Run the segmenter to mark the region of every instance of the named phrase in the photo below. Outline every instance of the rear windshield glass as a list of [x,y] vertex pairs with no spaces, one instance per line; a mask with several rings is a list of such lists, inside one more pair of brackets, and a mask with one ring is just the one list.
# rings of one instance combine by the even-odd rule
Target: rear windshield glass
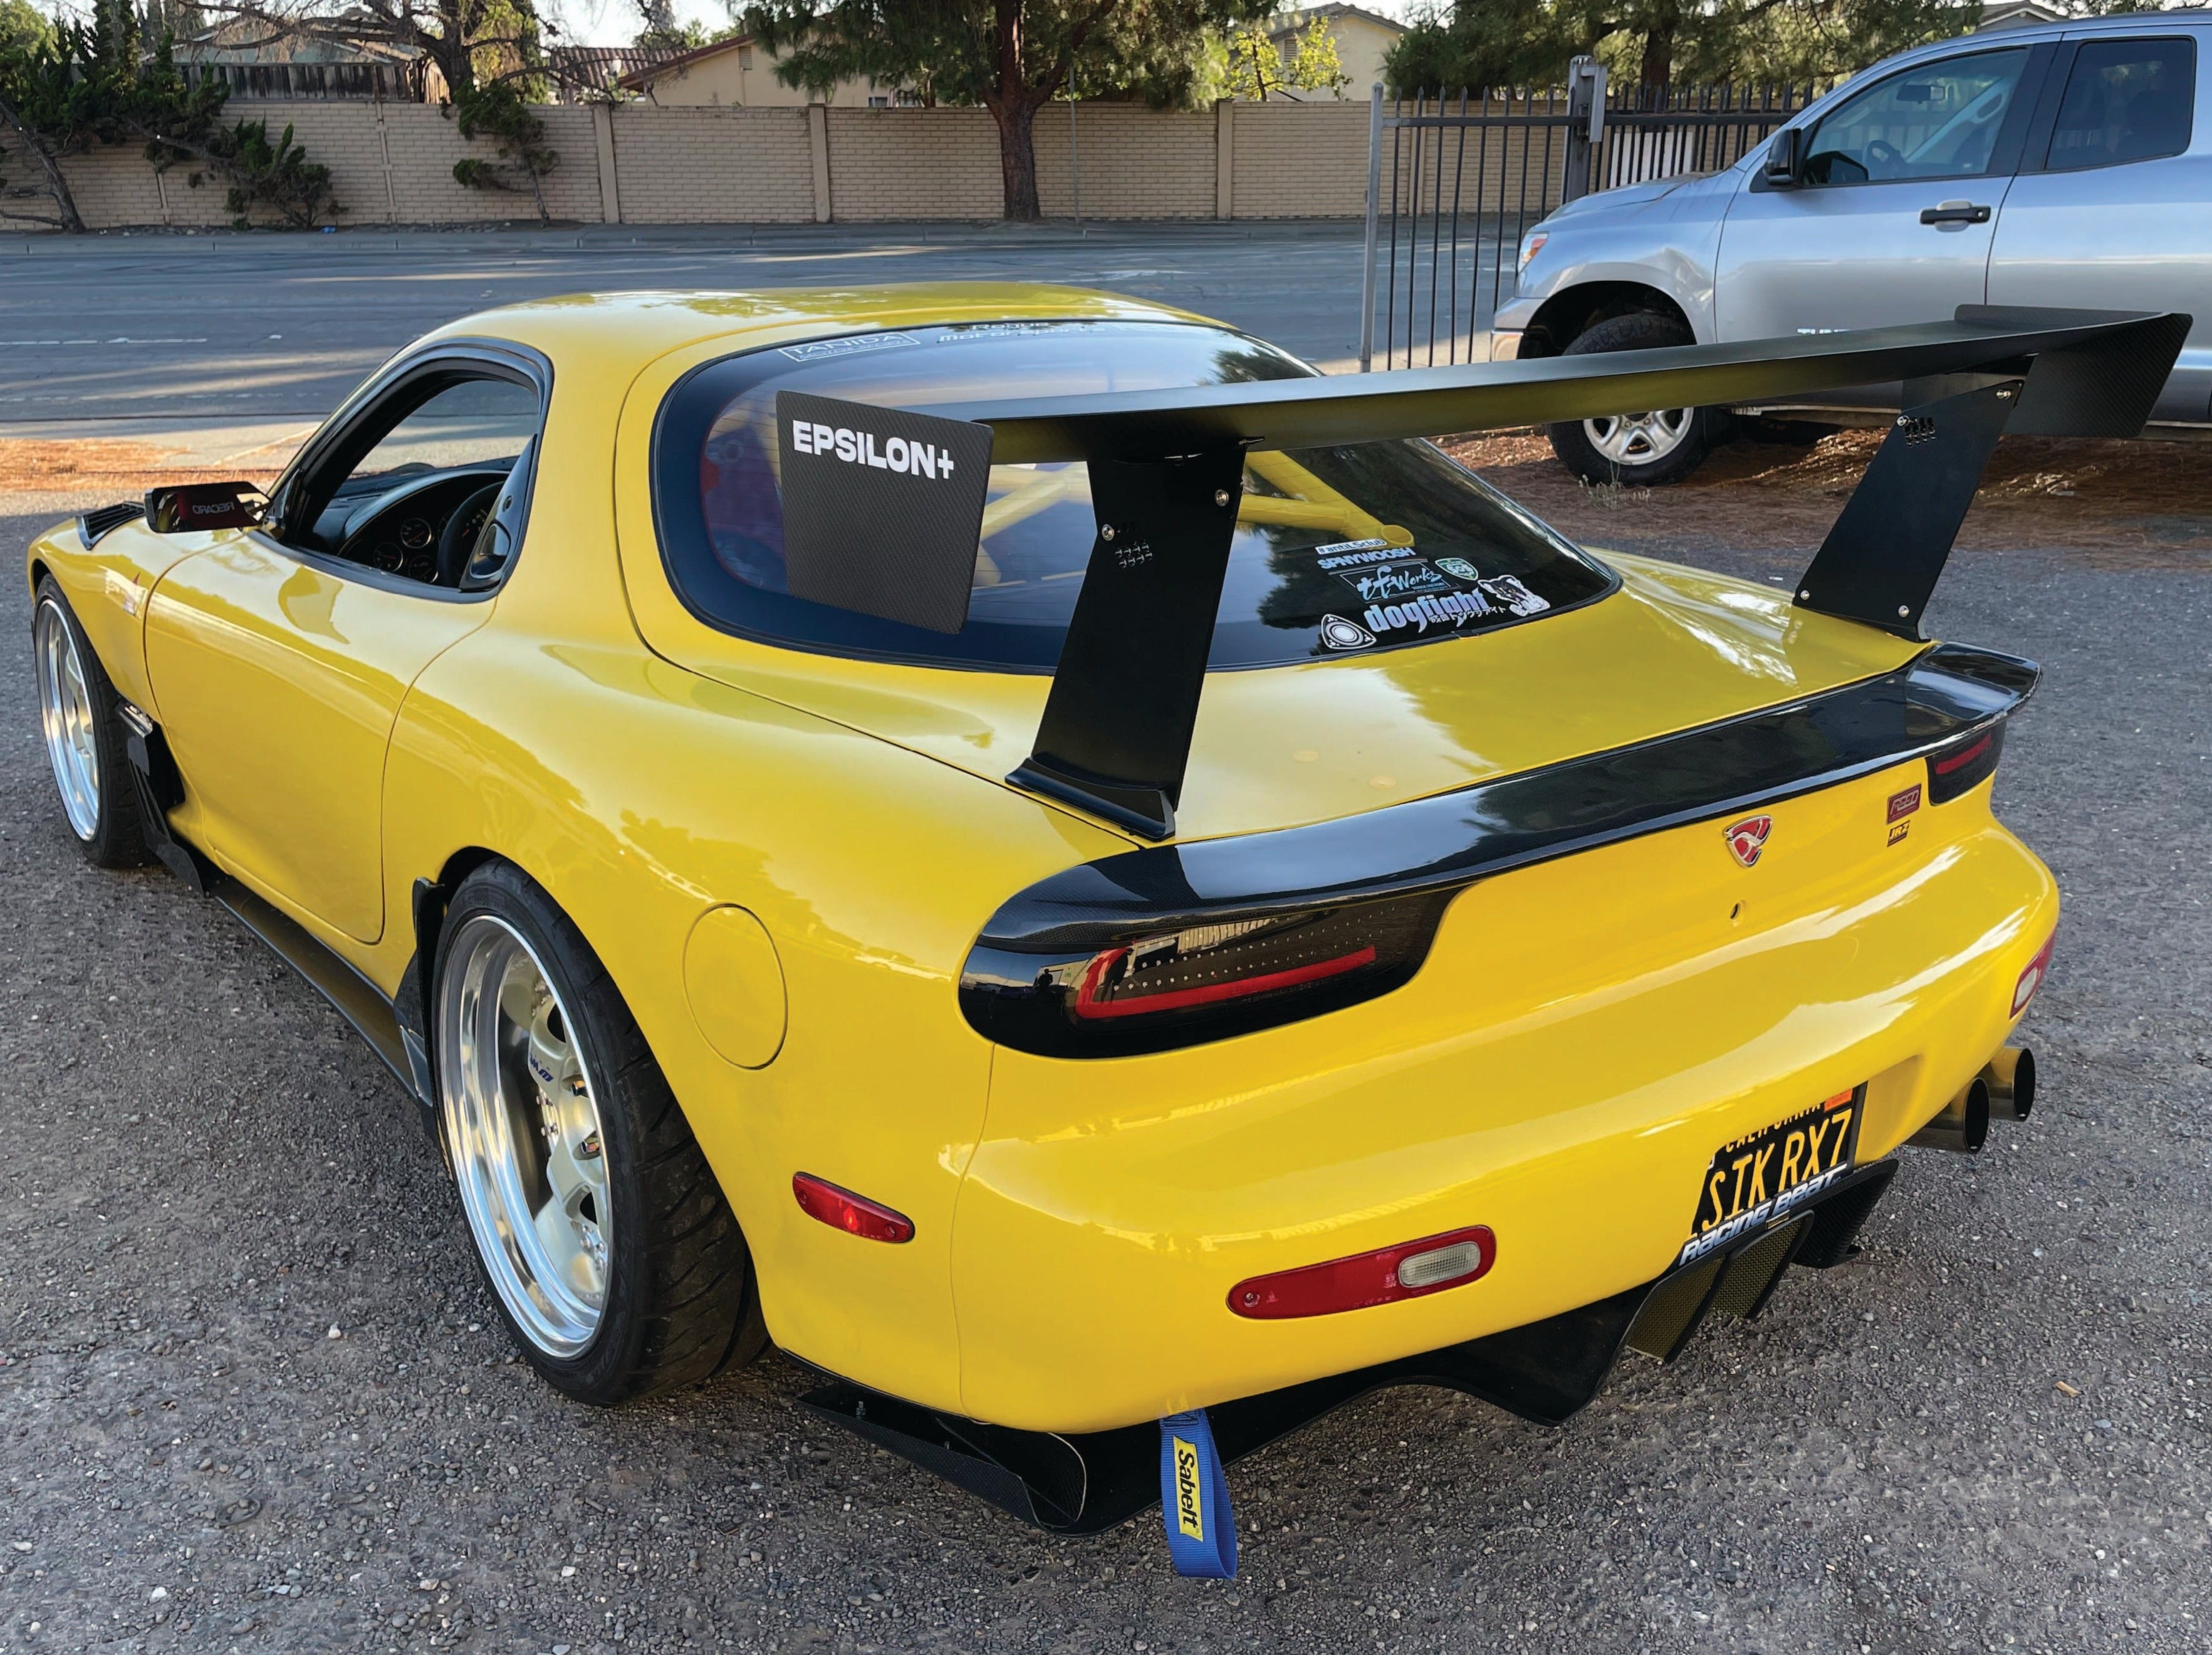
[[[993,465],[968,620],[961,632],[945,636],[791,596],[783,554],[775,396],[786,388],[905,408],[977,399],[1173,387],[1305,376],[1311,370],[1267,345],[1223,329],[1166,323],[1054,322],[939,326],[839,338],[728,357],[690,374],[669,394],[655,437],[655,506],[665,560],[678,596],[711,625],[786,645],[969,667],[1049,672],[1054,666],[1097,533],[1083,464]],[[1251,454],[1209,664],[1217,668],[1267,666],[1374,648],[1440,642],[1553,613],[1609,592],[1613,578],[1430,444],[1392,441]]]

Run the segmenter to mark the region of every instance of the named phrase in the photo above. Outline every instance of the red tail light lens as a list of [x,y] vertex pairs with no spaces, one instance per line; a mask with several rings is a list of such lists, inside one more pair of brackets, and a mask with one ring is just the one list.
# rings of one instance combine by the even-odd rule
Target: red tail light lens
[[2039,989],[2047,974],[2055,946],[2055,930],[2018,977],[2012,996],[2011,1014],[2016,1017],[2023,1013]]
[[1451,892],[1431,892],[1277,914],[1121,929],[1084,951],[1027,953],[978,945],[963,975],[961,999],[970,1022],[980,1032],[1015,1048],[1054,1056],[1097,1057],[1187,1044],[1316,1015],[1401,987],[1419,967]]
[[1929,781],[1928,795],[1930,804],[1942,804],[1960,797],[1990,776],[1997,767],[2002,750],[2005,726],[2002,721],[1963,736],[1959,741],[1930,755],[1928,760]]
[[910,1220],[895,1210],[803,1171],[793,1175],[793,1189],[799,1205],[811,1218],[862,1238],[890,1243],[905,1243],[913,1238],[915,1227]]
[[1487,1273],[1495,1259],[1495,1237],[1488,1226],[1471,1226],[1321,1264],[1247,1279],[1231,1290],[1227,1305],[1237,1315],[1255,1319],[1284,1319],[1337,1313],[1421,1296],[1472,1283]]

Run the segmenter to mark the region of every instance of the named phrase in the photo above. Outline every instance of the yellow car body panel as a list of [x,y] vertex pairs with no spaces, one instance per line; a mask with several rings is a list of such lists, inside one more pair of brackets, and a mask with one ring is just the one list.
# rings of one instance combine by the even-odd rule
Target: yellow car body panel
[[[1717,1146],[1861,1081],[1871,1084],[1859,1158],[1882,1155],[1934,1113],[2006,1037],[2011,984],[2056,922],[2050,874],[1989,814],[1987,784],[1884,838],[1885,773],[1787,801],[1759,865],[1741,867],[1707,821],[1486,879],[1457,896],[1417,977],[1370,1002],[1264,1031],[1143,1056],[1070,1062],[994,1047],[962,1018],[957,987],[981,925],[1015,891],[1131,845],[1127,835],[1002,782],[1036,731],[1045,678],[845,660],[726,636],[684,610],[660,566],[647,469],[653,415],[682,374],[735,350],[929,319],[1174,316],[1131,301],[1048,288],[963,286],[753,295],[653,295],[544,301],[471,318],[443,332],[541,350],[555,369],[526,541],[497,594],[473,603],[406,603],[291,557],[258,532],[163,537],[130,523],[86,550],[66,527],[33,544],[30,567],[59,579],[119,689],[162,721],[188,783],[173,826],[392,997],[415,954],[412,890],[493,855],[543,885],[607,965],[672,1085],[747,1236],[770,1334],[805,1360],[886,1393],[1012,1426],[1073,1431],[1129,1423],[1514,1326],[1652,1279],[1685,1239],[1705,1165]],[[1364,658],[1210,677],[1182,824],[1187,840],[1332,819],[1792,701],[1894,669],[1915,645],[1794,608],[1769,588],[1628,558],[1621,591],[1541,624]],[[1260,1323],[1227,1311],[1232,1283],[1468,1223],[1496,1230],[1496,1267],[1468,1287],[1336,1316]],[[782,980],[783,1028],[766,1060],[741,1063],[717,1050],[716,980],[684,964],[702,917],[728,906],[757,917]],[[805,1218],[790,1189],[799,1171],[864,1192],[913,1218],[912,1243],[877,1245]],[[112,578],[140,590],[137,615],[109,595]]]

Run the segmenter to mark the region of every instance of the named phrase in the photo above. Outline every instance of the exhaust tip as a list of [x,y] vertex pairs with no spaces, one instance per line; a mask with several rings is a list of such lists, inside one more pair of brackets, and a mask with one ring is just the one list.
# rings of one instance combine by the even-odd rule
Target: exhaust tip
[[2009,1047],[2001,1050],[1984,1069],[1980,1077],[1989,1090],[1991,1117],[2001,1120],[2026,1121],[2030,1116],[2037,1094],[2037,1068],[2032,1050],[2024,1047]]
[[1911,1145],[1967,1154],[1978,1153],[1986,1141],[1991,1108],[1990,1086],[1979,1074],[1907,1141]]

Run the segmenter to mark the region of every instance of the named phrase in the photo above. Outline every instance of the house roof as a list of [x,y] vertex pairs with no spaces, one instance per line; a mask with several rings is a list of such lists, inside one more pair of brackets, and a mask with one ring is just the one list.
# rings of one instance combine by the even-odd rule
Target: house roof
[[1270,38],[1278,40],[1310,27],[1315,21],[1323,18],[1331,21],[1356,19],[1393,34],[1407,33],[1408,25],[1353,4],[1333,3],[1278,14],[1268,24]]
[[747,33],[710,42],[703,46],[669,55],[655,62],[640,66],[618,76],[617,83],[627,89],[640,89],[646,82],[672,70],[684,70],[740,48],[754,46],[754,37]]

